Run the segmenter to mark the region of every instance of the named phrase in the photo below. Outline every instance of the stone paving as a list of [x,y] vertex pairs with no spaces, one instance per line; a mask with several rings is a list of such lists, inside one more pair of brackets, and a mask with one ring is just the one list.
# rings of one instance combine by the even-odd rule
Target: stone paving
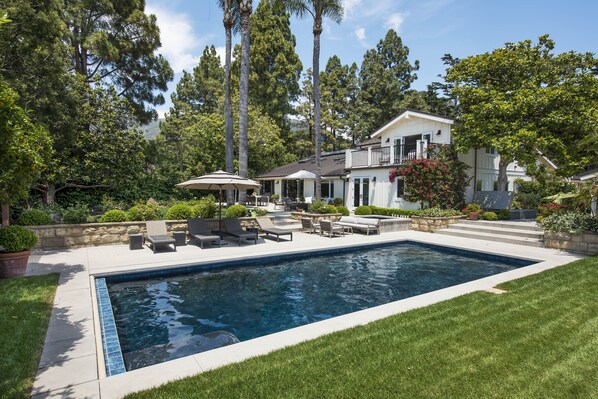
[[[257,245],[247,243],[240,247],[233,242],[221,248],[208,246],[202,250],[198,246],[189,245],[177,248],[177,252],[166,251],[155,254],[148,248],[132,251],[126,245],[90,247],[53,252],[41,252],[31,256],[28,274],[60,273],[61,277],[33,391],[33,398],[119,398],[129,393],[255,356],[334,332],[478,290],[487,290],[502,282],[532,274],[573,261],[581,256],[549,249],[527,247],[411,231],[366,236],[359,234],[330,238],[296,232],[292,242],[260,238]],[[246,257],[254,257],[329,248],[400,240],[409,240],[540,260],[537,264],[471,282],[315,323],[218,349],[106,378],[103,371],[103,364],[98,366],[98,355],[101,351],[94,314],[94,293],[91,289],[92,276]]]

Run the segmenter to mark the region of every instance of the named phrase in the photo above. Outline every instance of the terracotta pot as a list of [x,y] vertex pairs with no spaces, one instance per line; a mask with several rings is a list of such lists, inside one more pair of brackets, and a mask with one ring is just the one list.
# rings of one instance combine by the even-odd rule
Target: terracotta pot
[[469,220],[478,220],[479,214],[478,212],[470,212],[469,216]]
[[22,252],[10,253],[0,253],[0,278],[9,278],[14,277],[21,276],[25,275],[29,257],[32,251],[20,251]]

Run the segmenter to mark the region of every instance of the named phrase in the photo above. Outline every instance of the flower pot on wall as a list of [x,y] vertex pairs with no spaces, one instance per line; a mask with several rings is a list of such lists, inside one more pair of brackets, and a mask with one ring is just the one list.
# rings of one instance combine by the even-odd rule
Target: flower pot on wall
[[8,253],[4,253],[0,252],[0,279],[15,277],[25,275],[29,257],[32,251],[22,251],[20,252]]
[[469,220],[478,220],[479,216],[479,213],[477,212],[470,212],[469,215]]

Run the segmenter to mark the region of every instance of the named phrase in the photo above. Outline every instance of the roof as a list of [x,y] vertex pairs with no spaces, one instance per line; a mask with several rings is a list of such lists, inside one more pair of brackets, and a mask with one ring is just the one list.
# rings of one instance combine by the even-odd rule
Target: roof
[[[344,177],[347,173],[345,170],[345,150],[321,154],[321,177]],[[260,180],[284,177],[301,170],[306,170],[315,173],[316,171],[315,156],[311,156],[311,157],[288,164],[279,167],[259,175],[255,178]]]
[[454,124],[454,119],[439,115],[423,112],[418,111],[410,109],[405,109],[407,110],[402,111],[399,115],[372,134],[371,137],[373,138],[380,134],[388,128],[403,119],[407,119],[412,116],[430,120],[438,122],[450,124]]

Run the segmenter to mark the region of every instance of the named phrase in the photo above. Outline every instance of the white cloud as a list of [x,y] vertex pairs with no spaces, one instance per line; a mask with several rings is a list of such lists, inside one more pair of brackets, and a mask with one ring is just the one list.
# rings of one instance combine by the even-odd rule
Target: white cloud
[[204,41],[195,34],[190,16],[184,13],[176,12],[155,4],[148,4],[146,7],[146,13],[156,15],[158,25],[160,29],[160,35],[162,46],[159,51],[169,62],[175,74],[187,70],[191,70],[198,62],[202,47],[200,44]]
[[363,41],[366,37],[366,35],[365,28],[361,27],[357,27],[354,32],[356,37],[359,39],[357,40]]
[[397,12],[388,16],[386,20],[386,27],[398,31],[404,22],[408,14],[406,13]]
[[357,7],[362,4],[362,0],[343,0],[342,3],[344,9],[345,15],[349,15],[352,14],[356,7]]

